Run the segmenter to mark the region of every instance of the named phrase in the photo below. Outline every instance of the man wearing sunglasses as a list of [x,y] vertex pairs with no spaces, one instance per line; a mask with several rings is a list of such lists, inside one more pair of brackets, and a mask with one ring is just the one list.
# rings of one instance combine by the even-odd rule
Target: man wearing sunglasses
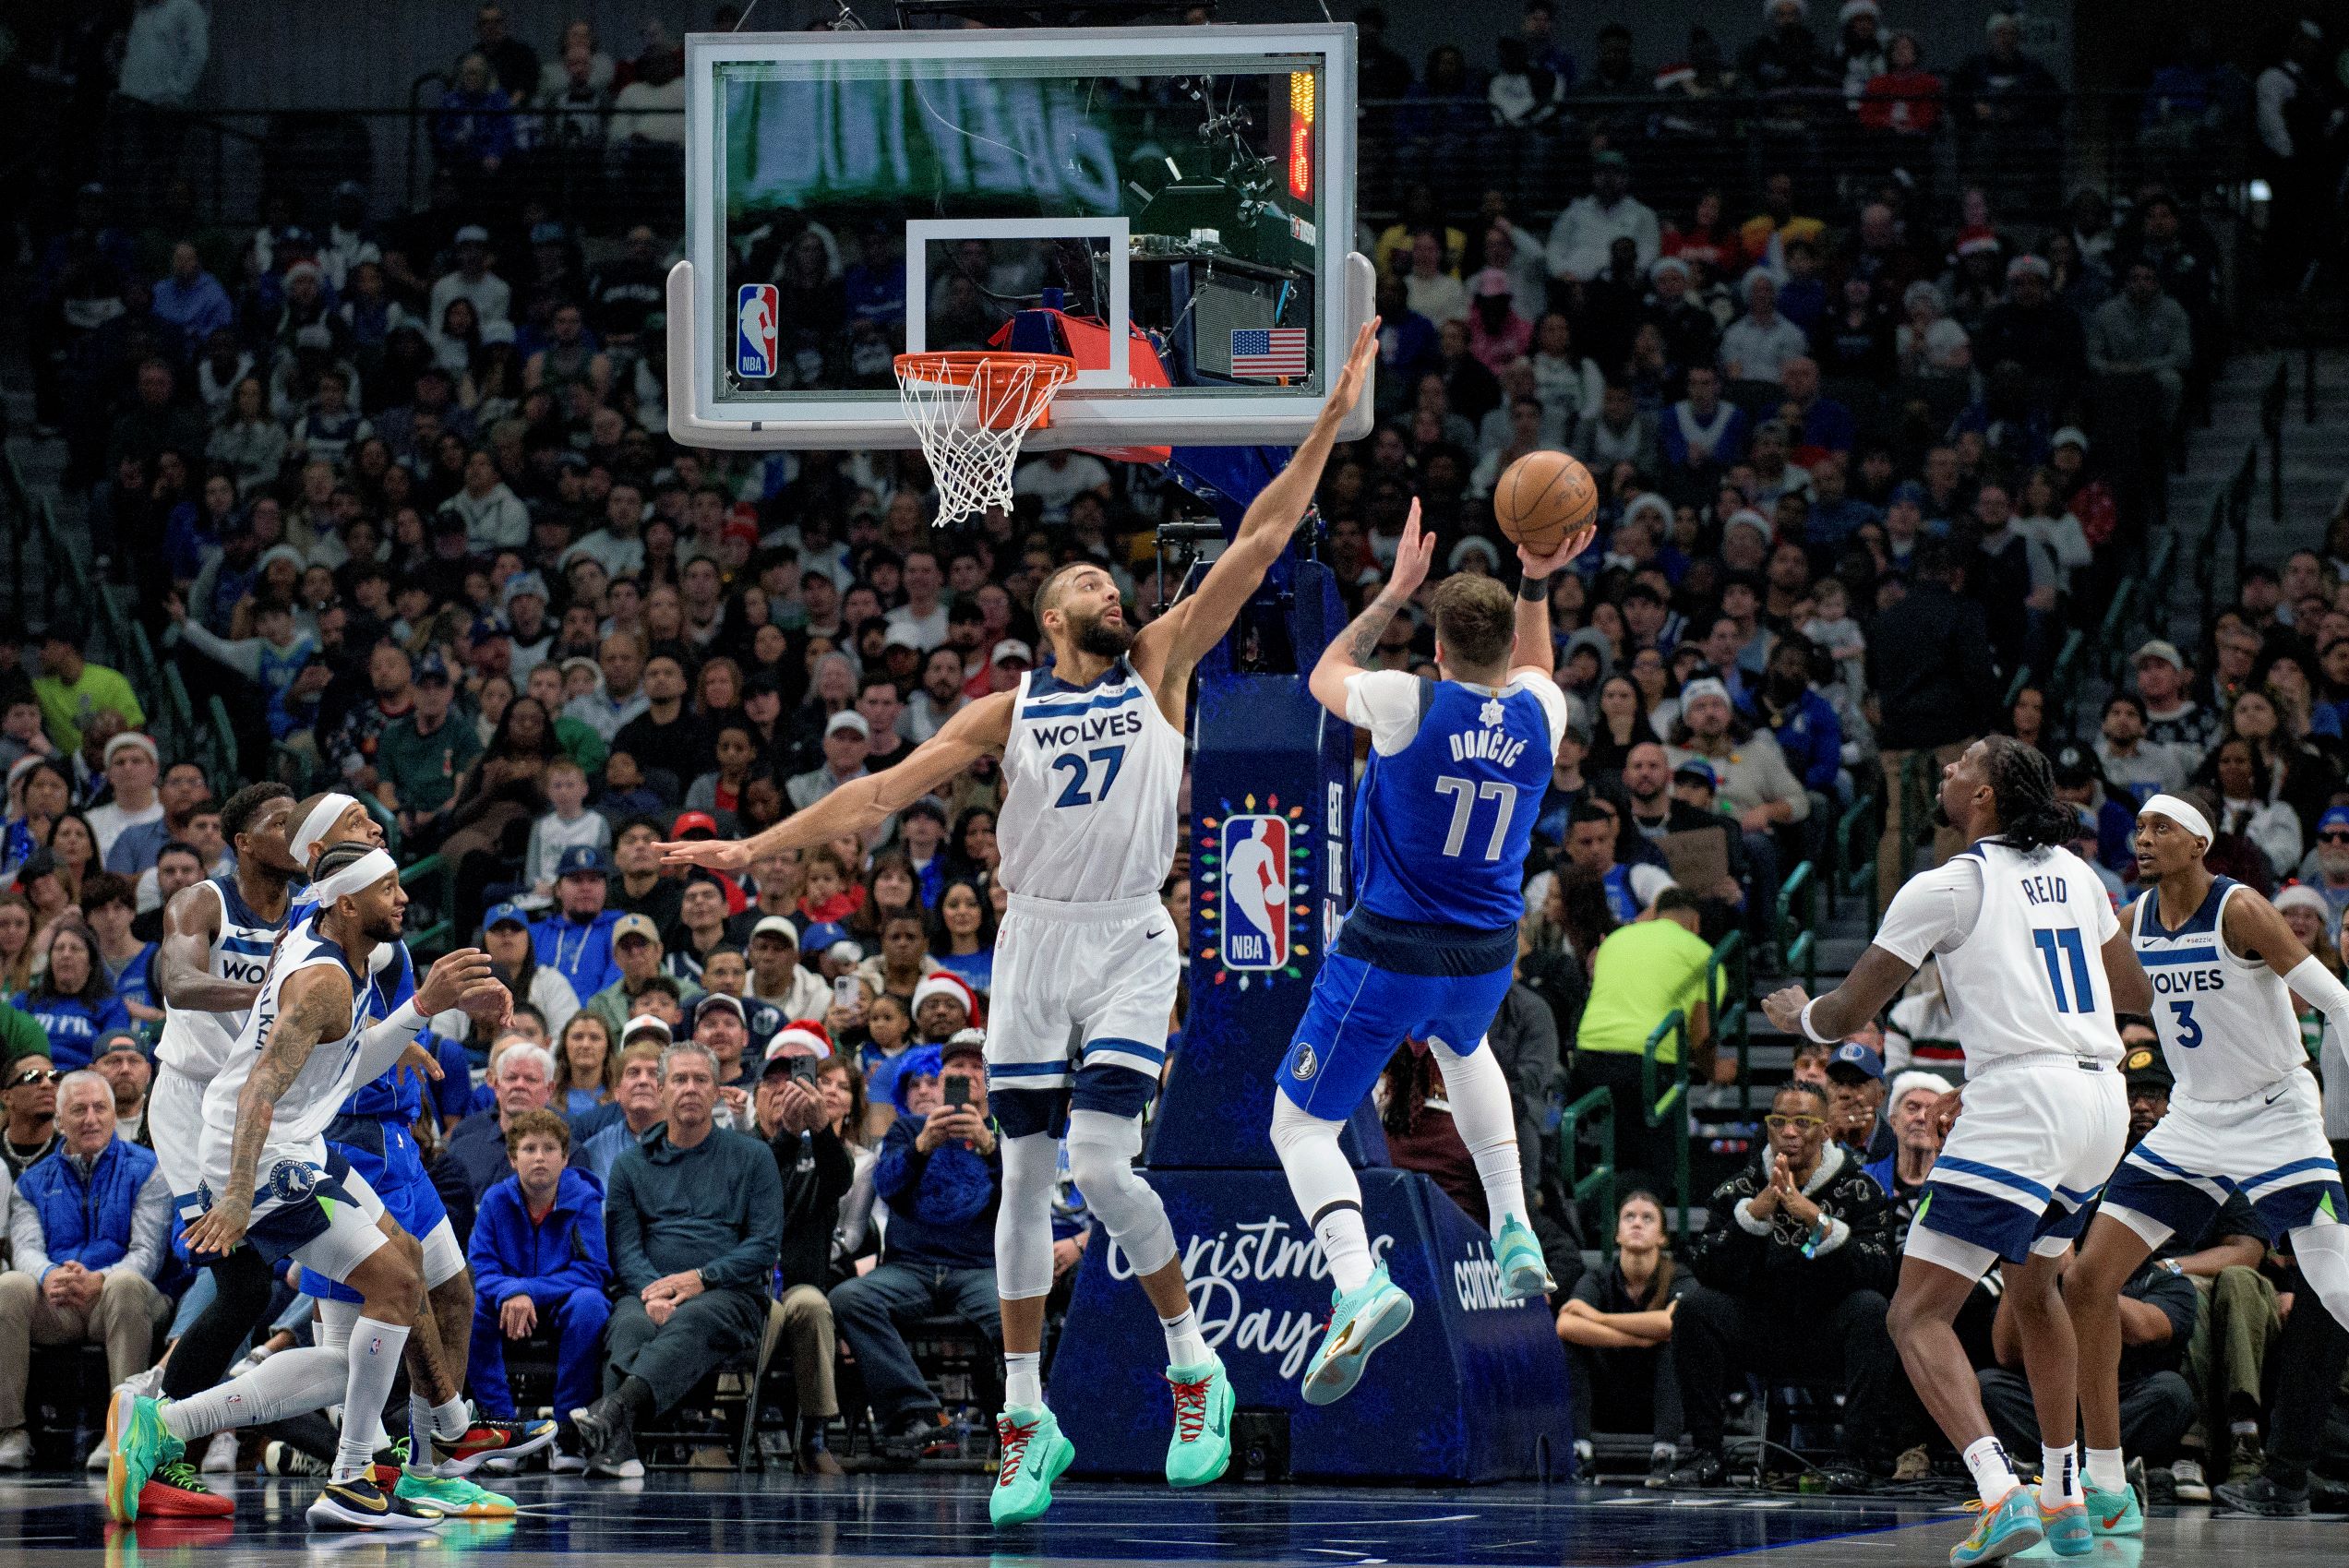
[[6,1105],[6,1140],[0,1140],[0,1160],[11,1180],[21,1176],[26,1167],[55,1148],[62,1139],[55,1123],[55,1085],[60,1077],[46,1054],[30,1053],[13,1059],[0,1076],[0,1105]]
[[1887,1200],[1851,1150],[1830,1138],[1830,1105],[1816,1084],[1792,1082],[1780,1089],[1765,1119],[1768,1143],[1756,1160],[1716,1189],[1707,1201],[1710,1220],[1688,1251],[1688,1264],[1699,1284],[1681,1300],[1672,1340],[1694,1453],[1667,1481],[1673,1488],[1702,1489],[1724,1486],[1723,1430],[1731,1378],[1751,1371],[1840,1383],[1845,1394],[1842,1456],[1826,1466],[1832,1490],[1869,1490],[1865,1454],[1898,1450],[1878,1432],[1899,1385],[1899,1359],[1886,1325],[1897,1251]]

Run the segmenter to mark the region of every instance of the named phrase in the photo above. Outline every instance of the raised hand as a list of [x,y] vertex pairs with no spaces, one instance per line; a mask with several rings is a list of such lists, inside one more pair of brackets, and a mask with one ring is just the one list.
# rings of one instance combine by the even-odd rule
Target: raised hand
[[1412,502],[1390,575],[1386,592],[1397,601],[1408,601],[1425,580],[1432,567],[1436,540],[1432,530],[1423,529],[1420,521],[1420,507],[1416,497]]
[[1521,544],[1516,549],[1521,567],[1528,577],[1546,581],[1584,553],[1597,536],[1596,521],[1568,534],[1555,550],[1545,556],[1539,556]]
[[1378,334],[1382,319],[1374,315],[1360,329],[1349,349],[1347,362],[1335,385],[1327,403],[1324,417],[1334,416],[1340,421],[1356,406],[1379,351]]
[[654,846],[665,866],[695,866],[728,872],[747,869],[750,861],[749,846],[741,841],[698,840],[658,844]]
[[468,993],[485,983],[495,985],[490,956],[480,949],[467,948],[453,951],[434,963],[416,990],[414,1000],[418,1011],[427,1017],[460,1005]]

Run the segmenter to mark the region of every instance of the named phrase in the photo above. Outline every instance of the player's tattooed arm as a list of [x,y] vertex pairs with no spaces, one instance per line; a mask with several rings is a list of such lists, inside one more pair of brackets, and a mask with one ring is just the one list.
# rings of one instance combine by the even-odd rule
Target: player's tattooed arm
[[1373,601],[1324,651],[1308,680],[1311,692],[1326,709],[1343,718],[1348,714],[1348,682],[1369,665],[1388,626],[1408,604],[1431,569],[1435,542],[1433,532],[1421,529],[1419,520],[1419,504],[1415,498],[1400,540],[1389,581]]
[[252,1007],[260,987],[215,976],[209,970],[210,945],[220,929],[221,905],[218,895],[201,882],[178,891],[164,907],[162,937],[153,964],[156,989],[168,1008],[201,1012],[239,1011]]
[[320,1042],[348,1031],[354,999],[348,976],[319,965],[290,977],[280,993],[282,1008],[239,1097],[228,1182],[209,1211],[185,1233],[191,1252],[222,1253],[232,1250],[242,1239],[250,1216],[259,1158],[267,1142],[277,1105]]

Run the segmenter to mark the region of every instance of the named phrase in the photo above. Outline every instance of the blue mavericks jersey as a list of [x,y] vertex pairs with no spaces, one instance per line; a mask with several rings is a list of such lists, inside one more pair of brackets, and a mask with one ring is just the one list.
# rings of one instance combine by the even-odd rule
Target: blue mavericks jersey
[[1357,909],[1385,920],[1480,932],[1514,931],[1523,912],[1524,866],[1566,716],[1565,698],[1553,682],[1528,671],[1499,689],[1420,678],[1397,672],[1371,672],[1352,679],[1348,715],[1372,731],[1372,755],[1358,792],[1354,821]]

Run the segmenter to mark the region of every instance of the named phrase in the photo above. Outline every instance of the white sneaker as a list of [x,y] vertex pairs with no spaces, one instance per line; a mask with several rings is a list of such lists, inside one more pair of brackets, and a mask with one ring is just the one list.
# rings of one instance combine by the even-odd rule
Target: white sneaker
[[583,1474],[587,1467],[587,1461],[583,1456],[560,1451],[559,1446],[550,1456],[548,1466],[550,1472],[556,1474]]
[[230,1430],[218,1433],[211,1439],[205,1451],[199,1468],[202,1475],[232,1475],[237,1470],[238,1442],[236,1431]]
[[30,1467],[32,1455],[32,1445],[29,1433],[20,1429],[0,1435],[0,1471],[26,1470]]
[[2171,1469],[2175,1483],[2176,1501],[2188,1503],[2210,1503],[2212,1495],[2200,1464],[2194,1459],[2181,1458],[2173,1463]]
[[126,1379],[117,1385],[117,1391],[129,1393],[135,1397],[153,1398],[160,1394],[163,1375],[163,1368],[160,1364]]

